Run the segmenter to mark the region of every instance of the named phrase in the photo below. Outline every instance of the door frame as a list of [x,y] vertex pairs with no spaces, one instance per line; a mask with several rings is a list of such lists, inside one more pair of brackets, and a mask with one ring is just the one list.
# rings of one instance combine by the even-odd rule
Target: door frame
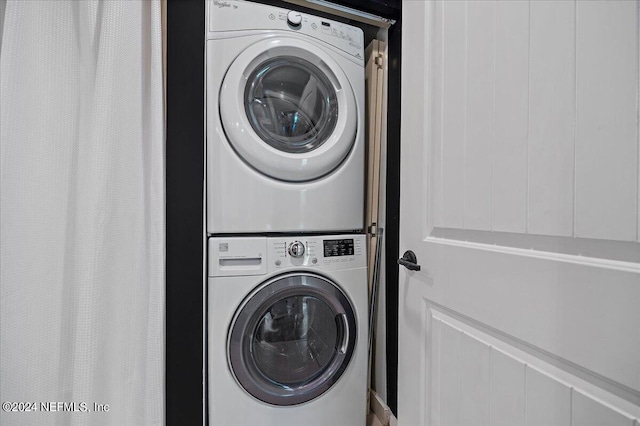
[[399,255],[400,179],[401,133],[400,129],[401,115],[401,70],[402,54],[401,50],[402,36],[401,3],[398,16],[394,18],[397,22],[388,29],[388,93],[396,96],[388,96],[387,109],[387,138],[386,149],[387,161],[386,168],[385,245],[385,283],[386,355],[387,405],[397,418],[398,372],[398,329],[399,295],[399,266],[397,262]]

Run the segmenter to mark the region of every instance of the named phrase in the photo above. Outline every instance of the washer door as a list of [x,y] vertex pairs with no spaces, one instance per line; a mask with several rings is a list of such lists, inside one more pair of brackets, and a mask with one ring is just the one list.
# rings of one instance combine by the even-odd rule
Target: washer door
[[225,75],[220,94],[220,113],[223,127],[229,141],[234,149],[250,166],[269,177],[285,181],[296,182],[313,180],[329,173],[340,165],[350,151],[355,141],[357,125],[357,116],[355,98],[348,79],[336,61],[319,46],[294,38],[270,38],[252,45],[241,53],[234,61]]
[[354,310],[348,299],[337,286],[321,276],[304,273],[283,275],[263,284],[246,299],[237,312],[229,332],[228,347],[228,357],[231,370],[239,384],[251,395],[266,403],[282,406],[300,404],[315,398],[327,391],[340,377],[346,368],[354,351],[357,331]]

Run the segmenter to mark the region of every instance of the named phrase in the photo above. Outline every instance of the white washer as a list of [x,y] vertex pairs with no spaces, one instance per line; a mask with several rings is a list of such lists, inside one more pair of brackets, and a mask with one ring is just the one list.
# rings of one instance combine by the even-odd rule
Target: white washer
[[262,237],[211,237],[208,242],[208,397],[209,425],[266,425],[289,426],[364,425],[366,421],[368,303],[365,235],[333,235],[329,236]]
[[206,79],[207,105],[207,228],[209,234],[233,233],[350,231],[363,229],[364,183],[364,38],[362,30],[330,20],[274,7],[242,1],[209,1],[207,5]]

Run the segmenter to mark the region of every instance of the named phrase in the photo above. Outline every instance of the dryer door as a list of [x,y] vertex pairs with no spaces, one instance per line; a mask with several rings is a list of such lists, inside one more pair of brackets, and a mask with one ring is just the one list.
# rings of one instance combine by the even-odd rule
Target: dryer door
[[345,370],[354,352],[357,332],[354,309],[345,295],[335,284],[320,276],[307,273],[297,273],[280,276],[263,284],[248,297],[237,311],[229,332],[228,345],[228,358],[231,370],[239,384],[252,396],[266,403],[282,406],[300,404],[319,396],[331,388]]
[[342,163],[355,143],[357,126],[357,115],[355,97],[347,77],[337,62],[321,46],[293,38],[271,38],[259,42],[244,50],[234,61],[226,74],[221,88],[219,109],[224,130],[232,147],[250,166],[269,177],[284,181],[295,182],[314,180],[328,174]]

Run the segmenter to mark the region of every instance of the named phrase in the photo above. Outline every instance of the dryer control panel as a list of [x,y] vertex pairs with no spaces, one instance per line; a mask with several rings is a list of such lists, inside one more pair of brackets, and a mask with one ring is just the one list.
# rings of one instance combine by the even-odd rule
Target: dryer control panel
[[217,39],[216,33],[234,31],[240,36],[243,31],[279,30],[307,35],[330,44],[351,56],[355,62],[364,64],[364,35],[362,29],[335,21],[296,11],[260,4],[243,1],[231,0],[207,0],[207,7],[207,39]]

